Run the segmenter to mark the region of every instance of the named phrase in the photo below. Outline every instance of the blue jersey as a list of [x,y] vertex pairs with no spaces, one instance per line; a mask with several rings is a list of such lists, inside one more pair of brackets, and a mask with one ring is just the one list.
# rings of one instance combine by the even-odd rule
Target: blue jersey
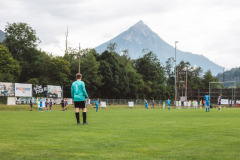
[[148,104],[147,100],[143,101],[145,102],[145,106],[148,106]]
[[98,107],[99,102],[98,99],[95,103],[96,107]]
[[168,105],[170,105],[171,100],[167,100]]
[[40,107],[42,107],[42,104],[43,100],[42,99],[38,100],[40,101]]
[[205,101],[209,101],[210,100],[210,96],[209,95],[205,95]]

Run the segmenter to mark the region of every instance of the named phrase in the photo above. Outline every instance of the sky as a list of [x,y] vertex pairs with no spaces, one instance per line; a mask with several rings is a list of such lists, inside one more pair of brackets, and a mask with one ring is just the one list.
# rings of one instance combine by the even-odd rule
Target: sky
[[72,48],[78,48],[80,42],[81,48],[94,48],[103,43],[113,38],[122,32],[126,30],[136,23],[141,20],[155,32],[165,41],[174,47],[176,41],[178,41],[177,46],[179,50],[196,54],[204,55],[212,61],[221,66],[226,70],[240,66],[240,0],[6,0],[0,0],[0,30],[4,31],[7,23],[22,22],[26,23],[32,27],[41,41],[38,48],[54,55],[64,55],[65,45],[65,35],[68,27],[68,46]]

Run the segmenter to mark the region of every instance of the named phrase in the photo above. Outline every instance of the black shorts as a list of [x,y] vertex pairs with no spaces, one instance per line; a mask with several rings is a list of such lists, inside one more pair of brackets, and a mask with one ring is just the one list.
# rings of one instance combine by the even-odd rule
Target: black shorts
[[75,101],[74,104],[75,108],[86,108],[85,101]]

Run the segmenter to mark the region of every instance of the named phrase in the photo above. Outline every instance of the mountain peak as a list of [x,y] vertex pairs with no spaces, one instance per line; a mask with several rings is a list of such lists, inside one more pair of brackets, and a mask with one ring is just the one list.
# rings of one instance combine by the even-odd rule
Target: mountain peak
[[126,40],[130,40],[131,39],[139,42],[142,41],[137,39],[140,37],[144,37],[148,39],[152,37],[152,38],[156,38],[158,36],[145,24],[144,23],[141,19],[139,22],[138,22],[134,25],[128,29],[127,33],[128,33],[125,38]]
[[143,21],[141,20],[139,21],[134,25],[145,25]]
[[131,27],[133,29],[138,30],[142,30],[140,31],[145,30],[147,30],[145,29],[150,30],[152,30],[145,24],[144,23],[141,19],[140,21],[136,23],[136,24]]
[[[116,52],[121,54],[122,50],[127,49],[129,52],[129,56],[133,59],[135,59],[141,57],[146,53],[142,51],[147,49],[155,53],[163,64],[171,57],[174,57],[175,48],[163,40],[158,34],[153,31],[141,20],[135,24],[127,30],[121,33],[117,36],[107,42],[104,43],[100,45],[95,48],[98,53],[102,53],[103,51],[107,49],[108,44],[113,43],[117,43]],[[219,66],[215,64],[208,59],[206,57],[193,54],[187,52],[183,52],[179,50],[177,50],[177,63],[183,60],[186,62],[190,62],[194,67],[194,65],[199,66],[205,71],[212,67],[212,71],[213,75],[215,75],[220,71],[222,71],[222,67]]]

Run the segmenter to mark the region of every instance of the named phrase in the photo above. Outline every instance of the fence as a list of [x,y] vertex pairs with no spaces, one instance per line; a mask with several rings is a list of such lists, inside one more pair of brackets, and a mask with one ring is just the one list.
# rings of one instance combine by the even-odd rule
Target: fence
[[[211,89],[210,96],[210,103],[214,105],[217,104],[217,99],[220,93],[222,94],[222,99],[227,99],[235,101],[239,99],[240,99],[240,89],[238,88],[236,89]],[[104,101],[108,104],[106,105],[128,105],[128,102],[134,102],[134,105],[144,105],[144,100],[142,99],[100,99],[100,101]],[[187,100],[196,100],[199,102],[200,100],[204,100],[204,96],[206,95],[206,92],[209,92],[209,89],[189,89],[187,93]],[[1,96],[0,97],[0,104],[7,104],[7,97]],[[164,100],[154,100],[156,106],[157,105],[162,104]],[[185,96],[183,92],[180,90],[179,90],[178,94],[179,100],[181,96]],[[152,100],[147,100],[149,105],[152,105]],[[91,103],[93,104],[94,103],[96,99],[91,99]],[[174,105],[174,101],[172,98],[171,103],[171,105]]]
[[7,104],[7,97],[1,97],[0,95],[0,104]]
[[[210,103],[214,105],[218,103],[217,102],[219,94],[222,94],[222,99],[227,99],[235,101],[238,99],[240,99],[240,89],[238,88],[236,89],[211,89],[210,93],[209,94],[209,89],[189,89],[187,92],[187,100],[198,100],[196,101],[204,100],[204,96],[206,95],[207,92],[210,96]],[[184,93],[181,92],[183,91],[179,91],[178,93],[178,97],[184,96]]]
[[[142,99],[100,99],[100,101],[102,101],[106,102],[107,105],[128,105],[128,102],[134,102],[134,105],[144,105],[144,100]],[[161,103],[165,100],[154,100],[154,104],[156,105],[163,104]],[[147,100],[148,104],[151,105],[152,105],[152,100]],[[92,104],[95,103],[96,99],[91,99],[91,102]],[[172,103],[173,105],[173,102]]]

